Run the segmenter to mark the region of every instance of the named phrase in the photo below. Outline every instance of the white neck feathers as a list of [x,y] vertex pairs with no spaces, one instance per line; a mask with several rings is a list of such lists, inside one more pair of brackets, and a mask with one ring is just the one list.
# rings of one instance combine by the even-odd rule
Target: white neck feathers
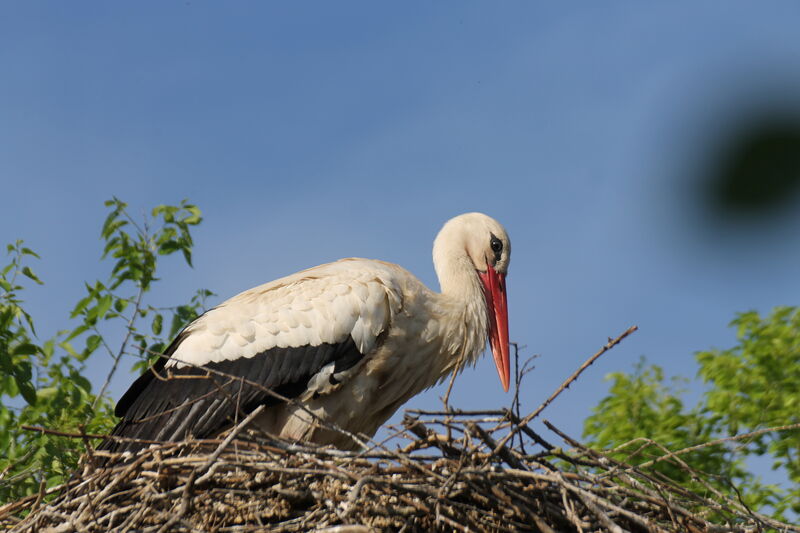
[[463,363],[474,364],[485,347],[488,334],[488,318],[484,293],[475,266],[466,249],[465,225],[453,224],[452,220],[442,228],[434,243],[433,260],[441,289],[440,301],[445,315],[441,316],[443,345],[453,360],[448,363],[448,370],[452,370],[455,366],[463,366]]

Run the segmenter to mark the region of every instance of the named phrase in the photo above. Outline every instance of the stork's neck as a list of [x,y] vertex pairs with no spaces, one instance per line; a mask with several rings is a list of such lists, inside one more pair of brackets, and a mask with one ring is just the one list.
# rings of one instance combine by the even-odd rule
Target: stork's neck
[[486,344],[488,332],[486,301],[481,284],[473,263],[464,250],[449,246],[447,241],[443,242],[438,238],[434,248],[434,264],[441,288],[439,300],[447,315],[442,318],[442,335],[448,353],[453,360],[450,365],[474,364]]
[[444,260],[433,260],[439,281],[442,295],[461,300],[465,303],[475,300],[481,304],[485,303],[483,292],[478,275],[468,256],[464,255],[462,257],[444,258]]

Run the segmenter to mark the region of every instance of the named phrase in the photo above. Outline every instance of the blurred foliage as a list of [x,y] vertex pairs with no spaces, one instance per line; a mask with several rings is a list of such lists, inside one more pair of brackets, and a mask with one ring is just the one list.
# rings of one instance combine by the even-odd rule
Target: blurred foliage
[[768,114],[753,117],[723,136],[729,140],[717,151],[706,172],[708,191],[713,206],[728,215],[745,215],[768,214],[791,203],[800,191],[800,121],[788,119],[784,113],[780,118]]
[[[606,449],[617,448],[617,458],[638,465],[673,452],[722,438],[769,428],[800,423],[800,308],[778,307],[767,318],[751,312],[739,314],[731,324],[737,331],[737,344],[729,349],[698,352],[696,358],[700,366],[698,374],[708,387],[695,407],[687,409],[683,399],[685,391],[678,385],[686,380],[666,380],[660,367],[640,361],[632,374],[617,372],[608,376],[612,383],[609,393],[593,410],[593,414],[585,421],[584,436],[590,445]],[[697,449],[679,456],[691,467],[709,474],[716,480],[715,487],[735,498],[741,497],[752,509],[762,510],[784,520],[787,512],[800,514],[800,429],[768,432]],[[762,457],[772,461],[772,468],[785,474],[792,485],[788,487],[764,484],[748,467],[747,458]],[[655,463],[654,468],[691,487],[699,489],[694,479],[670,461]]]
[[[177,206],[158,206],[152,210],[152,217],[139,222],[130,217],[125,203],[115,198],[105,203],[110,211],[102,227],[101,236],[105,244],[102,258],[114,260],[107,280],[85,284],[86,294],[74,307],[70,317],[75,325],[42,342],[37,337],[34,318],[24,309],[21,295],[26,283],[43,284],[27,263],[40,257],[20,241],[8,245],[9,262],[0,272],[0,444],[0,504],[33,494],[64,482],[75,467],[85,446],[97,444],[90,439],[82,440],[22,429],[27,425],[72,433],[105,434],[116,424],[111,401],[105,393],[123,355],[138,355],[137,369],[146,367],[148,359],[157,356],[170,338],[200,313],[210,292],[201,289],[187,304],[169,308],[158,308],[145,304],[144,298],[157,280],[158,257],[180,252],[190,266],[193,241],[189,229],[202,221],[200,209],[184,201]],[[96,393],[86,376],[87,367],[110,355],[112,362],[106,381]]]

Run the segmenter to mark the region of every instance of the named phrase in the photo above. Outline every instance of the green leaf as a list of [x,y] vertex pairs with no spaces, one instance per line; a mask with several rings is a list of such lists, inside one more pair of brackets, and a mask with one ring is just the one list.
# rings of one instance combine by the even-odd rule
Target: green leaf
[[78,316],[95,297],[91,294],[79,300],[71,312],[71,318],[74,318]]
[[37,396],[36,391],[30,382],[31,381],[20,380],[16,381],[20,393],[24,400],[31,406],[36,405],[37,401]]
[[160,313],[156,313],[154,317],[152,322],[151,327],[153,334],[157,336],[161,334],[163,323],[163,317]]
[[111,294],[106,294],[99,299],[96,314],[97,318],[103,318],[111,307],[113,302],[113,298]]
[[108,214],[102,226],[101,231],[101,238],[108,239],[112,232],[108,229],[113,223],[118,215],[118,212],[115,210]]
[[86,340],[86,350],[90,353],[94,352],[101,344],[102,338],[98,335],[94,334],[89,336]]
[[114,308],[117,313],[121,313],[126,309],[129,304],[129,301],[122,298],[116,298],[114,301]]
[[[126,226],[130,223],[124,220],[114,220],[105,227],[103,231],[103,237],[107,239],[121,228]],[[117,242],[121,243],[122,241],[118,239]]]
[[71,331],[65,340],[65,341],[69,341],[88,330],[89,326],[85,324],[81,324]]
[[191,267],[193,267],[191,250],[188,248],[184,248],[182,249],[184,258],[187,264]]
[[162,255],[168,255],[176,251],[182,249],[179,243],[175,241],[167,241],[160,245],[158,252]]
[[22,274],[29,278],[38,284],[43,284],[43,283],[33,272],[28,266],[26,266],[21,269]]
[[58,344],[63,349],[71,356],[77,359],[80,359],[80,355],[69,342],[64,341]]
[[39,347],[33,344],[29,343],[23,343],[14,347],[11,352],[14,355],[33,355],[40,352]]

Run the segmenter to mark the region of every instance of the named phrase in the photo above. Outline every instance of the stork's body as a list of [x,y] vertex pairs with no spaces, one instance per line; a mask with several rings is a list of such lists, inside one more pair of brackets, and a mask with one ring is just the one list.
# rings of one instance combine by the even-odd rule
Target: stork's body
[[[432,292],[404,268],[389,263],[364,259],[346,259],[302,271],[241,293],[195,320],[174,340],[163,359],[135,382],[118,404],[117,413],[122,418],[113,435],[148,440],[178,441],[190,437],[212,437],[263,403],[266,407],[254,422],[269,434],[350,449],[356,443],[345,434],[325,427],[328,423],[350,432],[371,435],[408,399],[439,381],[455,370],[476,361],[491,334],[492,346],[504,388],[508,388],[508,340],[504,281],[511,246],[501,225],[485,215],[474,213],[452,219],[441,231],[434,246],[434,261],[443,292]],[[111,449],[134,449],[140,446],[106,440],[104,447]],[[269,390],[294,400],[288,403],[276,398]]]

